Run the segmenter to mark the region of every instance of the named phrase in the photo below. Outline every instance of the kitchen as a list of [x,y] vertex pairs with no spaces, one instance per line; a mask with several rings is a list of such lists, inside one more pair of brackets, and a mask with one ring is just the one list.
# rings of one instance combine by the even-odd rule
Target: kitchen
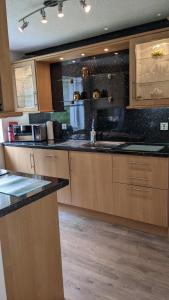
[[[28,1],[26,5],[17,0],[17,13],[14,14],[14,3],[10,0],[2,0],[0,6],[0,55],[1,100],[0,123],[1,160],[0,197],[0,283],[2,300],[31,300],[116,299],[169,299],[169,286],[168,282],[169,270],[168,250],[169,222],[168,210],[169,168],[169,136],[168,132],[169,108],[169,90],[168,86],[169,66],[168,60],[169,50],[169,7],[167,1],[152,1],[150,6],[145,2],[127,0],[128,4],[106,0],[97,2],[93,0],[87,1],[70,0],[64,1]],[[58,27],[58,43],[51,24]],[[122,22],[118,27],[115,11]],[[132,5],[134,18],[126,5]],[[140,9],[146,10],[145,16],[140,16]],[[42,35],[43,29],[46,35]]]

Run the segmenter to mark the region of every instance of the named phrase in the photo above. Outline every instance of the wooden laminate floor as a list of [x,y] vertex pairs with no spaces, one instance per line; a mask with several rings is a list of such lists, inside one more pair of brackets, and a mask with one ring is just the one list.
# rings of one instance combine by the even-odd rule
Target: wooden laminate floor
[[66,212],[62,209],[60,212],[60,222],[62,254],[65,297],[66,300],[169,300],[169,242],[167,239],[143,233],[125,228],[121,226],[116,226],[92,219],[76,215]]

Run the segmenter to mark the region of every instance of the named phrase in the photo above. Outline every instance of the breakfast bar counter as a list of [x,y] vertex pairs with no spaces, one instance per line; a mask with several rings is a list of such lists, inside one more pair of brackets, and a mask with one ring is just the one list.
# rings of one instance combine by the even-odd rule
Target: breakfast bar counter
[[57,191],[69,184],[68,180],[28,174],[9,172],[5,173],[6,170],[1,170],[0,183],[0,288],[1,286],[0,297],[1,300],[36,300],[50,300],[54,299],[59,300],[64,300],[60,247],[57,202]]

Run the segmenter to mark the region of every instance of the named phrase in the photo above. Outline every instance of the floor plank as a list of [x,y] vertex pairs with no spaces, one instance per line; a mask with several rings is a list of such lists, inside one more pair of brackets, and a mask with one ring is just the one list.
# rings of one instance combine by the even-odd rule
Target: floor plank
[[169,300],[169,241],[165,238],[155,236],[119,226],[115,226],[93,219],[72,214],[61,209],[59,213],[60,223],[63,269],[65,296],[65,300],[161,300]]

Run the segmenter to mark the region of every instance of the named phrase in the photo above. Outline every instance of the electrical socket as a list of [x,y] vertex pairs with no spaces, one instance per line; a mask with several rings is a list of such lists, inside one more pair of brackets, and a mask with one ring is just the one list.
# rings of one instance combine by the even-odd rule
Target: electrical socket
[[168,122],[160,122],[160,130],[163,131],[168,131]]
[[63,123],[62,124],[62,130],[66,130],[67,128],[67,124]]

